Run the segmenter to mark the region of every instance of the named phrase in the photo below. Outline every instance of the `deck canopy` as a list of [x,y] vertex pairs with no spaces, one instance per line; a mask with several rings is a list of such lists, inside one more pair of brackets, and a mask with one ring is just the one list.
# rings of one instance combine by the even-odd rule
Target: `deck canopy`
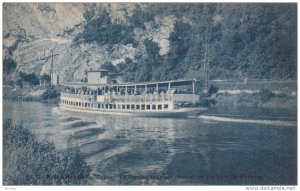
[[166,92],[170,90],[174,90],[175,93],[195,93],[195,83],[198,81],[194,79],[192,80],[172,80],[168,81],[148,82],[133,83],[115,84],[96,84],[80,83],[76,82],[62,83],[62,86],[77,89],[88,88],[88,89],[97,91],[101,90],[101,92],[108,92],[106,91],[115,92],[120,92],[123,94],[132,94],[153,93],[157,93]]

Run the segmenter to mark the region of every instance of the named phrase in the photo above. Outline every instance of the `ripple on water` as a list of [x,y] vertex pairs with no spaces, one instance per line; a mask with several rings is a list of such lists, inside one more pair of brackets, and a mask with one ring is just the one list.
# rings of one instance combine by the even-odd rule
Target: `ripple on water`
[[60,121],[63,122],[69,122],[73,121],[80,120],[80,118],[72,117],[67,117],[69,118],[65,118]]
[[84,121],[81,121],[73,123],[69,126],[72,128],[79,128],[80,127],[93,125],[97,124],[97,123],[93,121],[94,122]]
[[95,135],[102,134],[105,130],[106,129],[95,128],[91,127],[91,128],[78,131],[74,132],[74,134],[69,138],[76,139],[87,139],[92,136],[97,136]]

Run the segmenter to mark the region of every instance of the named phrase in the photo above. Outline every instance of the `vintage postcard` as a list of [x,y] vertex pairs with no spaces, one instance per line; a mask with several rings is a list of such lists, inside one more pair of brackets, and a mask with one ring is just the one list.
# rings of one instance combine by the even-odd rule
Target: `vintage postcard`
[[285,189],[294,189],[297,184],[297,3],[108,3],[3,3],[2,16],[3,106],[3,174],[2,181],[4,186],[33,185],[194,185],[200,186],[235,185],[243,186],[264,185],[283,185]]

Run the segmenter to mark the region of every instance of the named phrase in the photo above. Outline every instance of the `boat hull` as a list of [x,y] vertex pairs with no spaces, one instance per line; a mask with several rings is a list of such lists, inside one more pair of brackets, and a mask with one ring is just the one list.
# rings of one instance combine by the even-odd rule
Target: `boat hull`
[[130,110],[100,110],[96,108],[80,108],[63,105],[60,105],[61,108],[65,110],[78,112],[87,113],[105,114],[112,115],[123,115],[127,116],[146,117],[167,118],[184,118],[186,117],[198,115],[208,110],[206,108],[199,107],[195,108],[184,108],[168,111],[144,111],[138,110],[140,111]]

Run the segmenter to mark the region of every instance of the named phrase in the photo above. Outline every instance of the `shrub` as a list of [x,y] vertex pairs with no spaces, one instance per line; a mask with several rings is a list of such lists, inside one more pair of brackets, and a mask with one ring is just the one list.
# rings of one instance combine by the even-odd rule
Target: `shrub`
[[57,98],[60,96],[60,91],[57,87],[53,86],[48,86],[45,92],[43,93],[42,98],[44,100],[50,99]]
[[9,74],[15,71],[16,65],[17,65],[15,61],[9,58],[10,59],[4,59],[3,62],[3,72],[6,72],[4,73]]
[[259,94],[263,103],[264,103],[270,100],[270,97],[271,99],[274,95],[271,91],[266,89],[263,89],[259,91]]
[[45,140],[42,142],[37,141],[37,138],[28,129],[24,128],[22,124],[14,125],[12,124],[11,120],[5,120],[3,126],[3,167],[4,165],[3,174],[3,183],[6,185],[73,185],[88,184],[90,175],[90,169],[80,154],[79,150],[76,148],[68,148],[61,151],[57,150],[52,142]]
[[39,78],[33,73],[28,74],[21,72],[20,71],[19,76],[21,81],[27,82],[31,85],[35,86],[40,84]]

